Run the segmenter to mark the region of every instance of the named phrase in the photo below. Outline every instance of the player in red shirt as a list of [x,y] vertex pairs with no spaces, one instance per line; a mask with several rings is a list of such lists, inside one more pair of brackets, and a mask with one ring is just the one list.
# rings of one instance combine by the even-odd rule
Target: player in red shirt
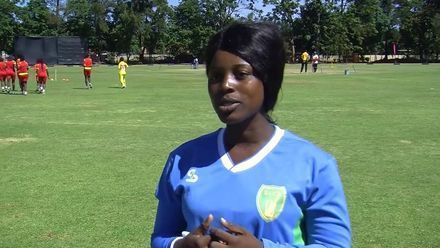
[[27,62],[23,56],[20,57],[17,64],[17,73],[19,81],[20,88],[22,92],[23,95],[27,95],[27,83],[29,74],[28,73],[29,66]]
[[6,65],[3,58],[1,56],[0,58],[0,83],[2,92],[8,92],[8,89],[6,84],[5,81]]
[[48,69],[46,64],[45,64],[43,59],[38,59],[37,62],[38,65],[39,63],[39,67],[37,75],[38,81],[38,92],[42,94],[45,94],[46,89],[46,85],[47,79],[49,75]]
[[39,58],[34,66],[35,76],[35,77],[37,88],[36,87],[36,92],[39,92],[40,87],[38,79],[38,74],[40,67],[39,59],[40,60]]
[[20,59],[21,55],[17,55],[16,58],[16,62],[15,60],[16,64],[15,62],[16,66],[16,77],[18,80],[18,64],[19,64],[21,60]]
[[13,57],[11,56],[9,56],[6,62],[5,80],[7,85],[11,88],[12,85],[12,91],[15,91],[15,75],[16,63]]
[[90,89],[93,88],[91,81],[91,74],[92,70],[93,62],[89,54],[87,54],[84,58],[83,63],[84,71],[84,75],[85,83],[86,87]]

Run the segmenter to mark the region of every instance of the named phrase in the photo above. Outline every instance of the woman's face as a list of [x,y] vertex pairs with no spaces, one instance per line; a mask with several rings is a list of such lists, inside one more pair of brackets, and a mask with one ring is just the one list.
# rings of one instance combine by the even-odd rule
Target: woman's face
[[208,89],[212,104],[220,120],[227,124],[235,124],[240,123],[259,114],[264,100],[264,89],[262,81],[255,77],[252,66],[241,58],[229,52],[218,50],[215,54],[211,63],[208,74]]

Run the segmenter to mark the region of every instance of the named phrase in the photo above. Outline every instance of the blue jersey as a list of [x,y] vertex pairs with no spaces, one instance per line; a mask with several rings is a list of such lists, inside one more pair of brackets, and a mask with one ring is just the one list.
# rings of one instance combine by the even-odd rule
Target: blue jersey
[[274,135],[255,155],[235,165],[225,149],[223,140],[224,128],[185,143],[170,154],[157,188],[156,195],[159,201],[155,225],[151,240],[152,248],[167,248],[177,236],[181,236],[182,231],[191,231],[198,227],[210,213],[215,217],[212,226],[221,228],[220,218],[224,218],[229,222],[243,227],[263,242],[264,247],[310,247],[350,247],[351,237],[349,218],[344,194],[336,163],[333,157],[309,142],[274,125],[275,129]]

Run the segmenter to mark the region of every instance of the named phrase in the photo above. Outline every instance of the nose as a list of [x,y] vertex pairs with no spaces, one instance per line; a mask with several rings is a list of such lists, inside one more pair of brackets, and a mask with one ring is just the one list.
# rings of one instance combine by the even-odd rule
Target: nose
[[233,74],[231,73],[227,73],[224,77],[222,81],[221,86],[223,89],[228,90],[233,89],[234,86],[236,82],[236,80]]

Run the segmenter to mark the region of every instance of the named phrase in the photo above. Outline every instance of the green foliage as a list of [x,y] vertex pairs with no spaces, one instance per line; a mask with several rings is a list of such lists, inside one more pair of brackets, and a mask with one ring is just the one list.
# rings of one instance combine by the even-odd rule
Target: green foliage
[[204,48],[206,45],[209,37],[218,30],[234,21],[234,16],[238,15],[237,11],[242,1],[236,1],[228,0],[224,1],[204,0],[183,0],[174,10],[175,12],[172,19],[172,23],[168,39],[168,44],[170,53],[177,57],[178,61],[183,62],[191,62],[193,57],[198,57],[203,59]]
[[133,35],[137,32],[139,27],[137,23],[137,17],[136,13],[133,8],[127,4],[122,0],[117,0],[114,9],[113,15],[114,21],[110,27],[110,30],[112,42],[110,45],[110,50],[130,54],[132,46],[135,36]]
[[171,19],[170,32],[168,37],[166,46],[168,47],[170,53],[176,56],[183,55],[189,55],[198,54],[199,50],[197,43],[202,40],[202,30],[204,30],[199,27],[203,27],[203,23],[202,12],[197,0],[183,0],[178,6],[174,8],[174,14]]
[[[324,31],[322,37],[323,41],[322,42],[323,46],[321,51],[323,51],[327,54],[331,54],[346,55],[353,51],[353,45],[350,41],[351,36],[353,33],[348,31],[350,26],[355,24],[353,18],[347,18],[346,19],[347,15],[343,16],[337,13],[331,13],[328,20],[328,25],[324,26]],[[353,20],[353,22],[349,21]]]
[[92,0],[90,8],[91,33],[93,33],[89,37],[89,45],[95,50],[99,52],[106,50],[107,46],[106,37],[109,31],[109,27],[107,21],[106,23],[106,18],[110,10],[110,5],[108,1],[102,0]]
[[432,24],[433,30],[434,40],[433,49],[436,54],[438,59],[438,55],[440,52],[440,13],[437,13],[432,20]]
[[[298,12],[299,2],[296,0],[265,0],[262,2],[266,5],[273,6],[271,10],[266,15],[263,19],[271,21],[279,25],[284,36],[287,44],[289,48],[291,48],[290,58],[293,60],[296,52],[294,47],[298,45],[298,39],[301,39],[303,34],[300,27],[301,23],[297,20],[295,18]],[[290,49],[286,49],[289,51]]]
[[341,56],[346,56],[353,53],[364,54],[383,54],[387,57],[391,51],[391,43],[397,43],[399,49],[414,54],[419,54],[424,60],[439,54],[439,1],[431,0],[309,0],[305,1],[293,0],[182,0],[175,6],[170,6],[166,0],[32,0],[27,1],[9,0],[0,0],[0,11],[5,14],[0,21],[0,45],[11,53],[15,35],[73,35],[88,38],[90,48],[94,51],[101,52],[105,51],[130,54],[138,53],[141,61],[145,61],[143,55],[166,54],[173,56],[176,62],[190,62],[194,56],[203,60],[204,49],[210,36],[227,25],[238,20],[259,21],[272,21],[279,25],[285,37],[285,46],[292,58],[302,49]]
[[20,35],[37,36],[50,36],[57,35],[58,21],[56,15],[48,9],[46,0],[30,0],[27,5],[17,11],[17,18],[20,24],[18,30],[17,30]]
[[65,21],[64,26],[65,32],[69,35],[75,35],[83,37],[90,37],[92,34],[91,23],[92,25],[91,12],[91,3],[87,0],[71,0],[67,2],[66,8],[64,14]]
[[13,38],[15,34],[15,32],[18,28],[18,24],[15,20],[15,16],[14,13],[17,13],[17,8],[14,2],[16,1],[4,0],[0,0],[0,13],[5,13],[1,16],[0,21],[0,48],[3,49],[9,50],[12,48],[13,42]]

